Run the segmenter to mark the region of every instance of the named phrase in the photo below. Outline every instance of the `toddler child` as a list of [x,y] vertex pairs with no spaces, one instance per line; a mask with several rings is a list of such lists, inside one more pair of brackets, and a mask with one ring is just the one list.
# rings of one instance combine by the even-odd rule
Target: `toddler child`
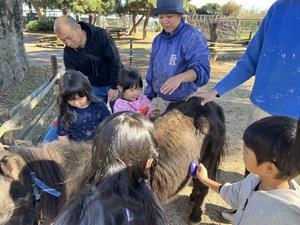
[[118,89],[121,94],[121,98],[117,99],[113,107],[113,113],[124,111],[129,111],[138,113],[143,115],[151,119],[156,117],[159,115],[159,111],[153,106],[146,96],[142,95],[143,82],[141,76],[135,69],[125,68],[121,70],[119,76],[118,85]]

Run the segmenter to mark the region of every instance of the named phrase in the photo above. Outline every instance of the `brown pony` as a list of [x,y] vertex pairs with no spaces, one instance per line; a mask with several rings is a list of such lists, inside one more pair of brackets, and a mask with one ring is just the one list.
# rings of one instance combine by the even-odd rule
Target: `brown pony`
[[[0,184],[1,188],[0,199],[3,203],[0,207],[0,224],[10,225],[15,224],[31,225],[35,221],[43,218],[43,224],[49,224],[58,213],[62,205],[73,190],[81,188],[77,178],[82,182],[82,177],[88,177],[91,155],[91,144],[73,143],[69,145],[53,144],[32,148],[17,148],[7,151],[0,152]],[[200,105],[201,99],[193,97],[188,101],[177,102],[170,105],[166,113],[157,119],[154,123],[159,156],[156,165],[152,170],[150,182],[153,190],[163,203],[172,197],[185,186],[190,178],[188,174],[188,168],[191,161],[197,159],[207,166],[210,178],[215,177],[219,163],[225,147],[225,133],[224,116],[221,107],[214,103],[209,103],[204,106]],[[200,208],[208,189],[195,179],[194,186],[190,199],[195,203],[189,218],[193,222],[200,222],[202,213]],[[58,199],[42,191],[40,203],[36,205],[33,195],[32,182],[30,176],[31,171],[35,172],[37,177],[49,186],[63,193]]]
[[[152,189],[157,195],[160,200],[164,202],[172,197],[178,192],[187,184],[190,177],[188,173],[189,166],[192,160],[197,160],[205,165],[208,170],[208,174],[210,178],[215,178],[220,161],[225,149],[225,126],[223,110],[220,106],[214,103],[209,103],[201,107],[201,99],[194,97],[187,101],[182,101],[171,104],[168,108],[166,113],[160,117],[154,122],[155,130],[155,137],[157,142],[159,157],[150,182]],[[208,192],[208,188],[196,179],[193,179],[193,190],[190,197],[194,204],[190,217],[190,221],[196,223],[200,222],[202,213],[201,206],[205,197]]]

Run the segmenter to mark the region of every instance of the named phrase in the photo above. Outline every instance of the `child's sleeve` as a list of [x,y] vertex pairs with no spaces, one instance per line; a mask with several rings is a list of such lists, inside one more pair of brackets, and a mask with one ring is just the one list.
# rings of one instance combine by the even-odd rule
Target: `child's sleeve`
[[113,113],[125,111],[132,111],[132,109],[121,99],[117,99],[113,107]]
[[242,181],[244,180],[242,180],[238,182],[233,184],[229,183],[225,183],[220,189],[220,193],[219,193],[221,197],[226,203],[230,204],[231,207],[237,209],[239,205],[239,197],[242,184]]
[[58,116],[57,134],[59,136],[67,136],[71,133],[69,131],[65,129],[62,125],[62,118],[60,114]]
[[101,103],[101,110],[100,108],[101,112],[101,113],[103,117],[104,120],[105,118],[110,116],[111,114],[111,113],[108,109],[106,105],[102,102]]

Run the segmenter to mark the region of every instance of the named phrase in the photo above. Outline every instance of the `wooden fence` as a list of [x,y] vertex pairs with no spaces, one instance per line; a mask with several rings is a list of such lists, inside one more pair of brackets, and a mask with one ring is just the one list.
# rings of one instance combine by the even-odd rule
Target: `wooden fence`
[[262,20],[261,18],[239,18],[230,16],[216,15],[191,15],[187,17],[187,22],[200,29],[206,36],[209,40],[214,41],[220,41],[224,42],[231,41],[237,41],[250,40],[252,36],[257,30]]
[[57,66],[55,57],[52,57],[51,61],[54,69],[56,66],[56,72],[49,80],[44,83],[37,89],[27,97],[24,99],[9,111],[9,115],[10,119],[2,124],[0,128],[0,138],[8,132],[15,131],[14,135],[16,139],[26,140],[33,141],[39,128],[50,123],[49,116],[53,111],[55,103],[55,97],[43,108],[40,111],[30,122],[24,123],[24,120],[41,101],[54,86],[56,82],[63,74],[65,70],[62,68],[57,71]]

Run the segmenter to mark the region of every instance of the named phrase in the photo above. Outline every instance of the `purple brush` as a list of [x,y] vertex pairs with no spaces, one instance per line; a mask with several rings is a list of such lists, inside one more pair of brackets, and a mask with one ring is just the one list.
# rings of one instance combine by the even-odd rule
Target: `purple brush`
[[198,161],[194,161],[196,160],[192,161],[189,167],[189,173],[192,177],[196,177],[198,166]]

